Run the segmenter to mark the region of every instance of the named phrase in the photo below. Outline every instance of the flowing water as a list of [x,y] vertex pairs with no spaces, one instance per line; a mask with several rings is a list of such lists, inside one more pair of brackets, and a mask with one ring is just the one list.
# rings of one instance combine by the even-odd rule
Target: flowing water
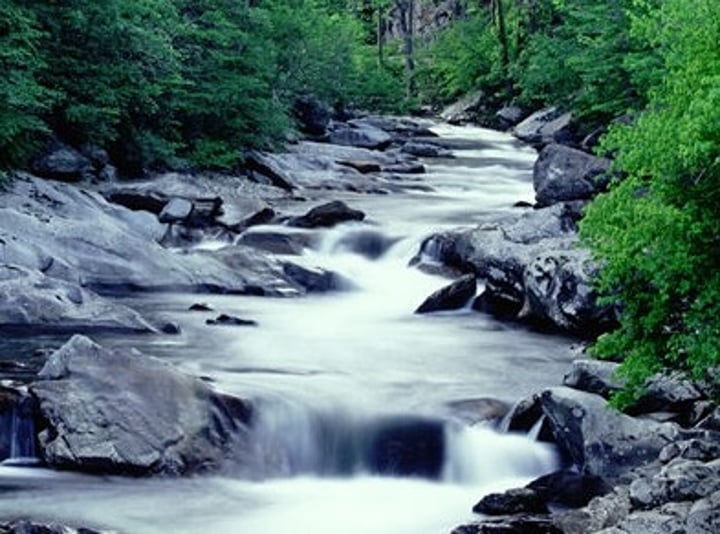
[[[433,189],[382,196],[344,195],[343,201],[366,212],[371,225],[349,224],[324,232],[316,247],[293,261],[337,271],[349,282],[347,291],[298,299],[276,299],[228,296],[161,295],[135,299],[132,303],[146,314],[178,322],[184,334],[175,337],[100,339],[103,344],[136,346],[147,353],[171,360],[190,373],[210,378],[219,389],[255,400],[260,414],[254,430],[262,451],[256,461],[257,481],[221,476],[207,476],[178,480],[146,480],[94,477],[22,467],[0,466],[0,493],[0,517],[30,516],[132,532],[294,533],[438,534],[472,518],[471,507],[485,493],[521,484],[552,470],[557,462],[553,450],[527,436],[501,434],[485,426],[465,427],[453,417],[452,402],[486,397],[511,403],[542,387],[557,384],[570,359],[569,340],[501,323],[469,309],[421,316],[412,313],[425,297],[448,281],[406,267],[423,237],[437,230],[477,224],[513,210],[515,201],[532,199],[531,168],[536,154],[503,134],[480,129],[439,126],[435,129],[445,137],[476,140],[476,147],[456,152],[456,158],[428,162],[430,172],[421,181]],[[256,320],[258,328],[208,327],[203,321],[222,312]],[[392,243],[382,255],[374,245],[366,256],[356,250],[368,242]],[[211,304],[215,312],[205,314],[186,310],[199,299]]]

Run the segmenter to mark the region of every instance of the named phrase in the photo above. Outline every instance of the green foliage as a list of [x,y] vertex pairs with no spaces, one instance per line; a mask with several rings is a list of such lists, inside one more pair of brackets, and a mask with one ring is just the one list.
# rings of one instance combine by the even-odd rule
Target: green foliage
[[600,357],[624,356],[623,373],[630,379],[628,391],[617,400],[625,405],[640,393],[646,377],[663,368],[678,369],[698,378],[706,378],[710,370],[720,365],[720,209],[720,70],[720,50],[715,39],[720,32],[720,13],[716,0],[667,0],[642,23],[644,31],[664,61],[664,80],[651,91],[648,109],[631,127],[616,127],[606,141],[605,148],[617,153],[617,167],[630,176],[591,205],[581,230],[603,265],[600,288],[607,297],[617,299],[624,304],[620,328],[598,340],[595,350]]
[[36,147],[40,136],[48,130],[38,115],[44,111],[50,92],[37,82],[37,72],[44,66],[39,54],[39,43],[42,36],[32,12],[10,0],[0,0],[0,84],[0,169],[24,163]]

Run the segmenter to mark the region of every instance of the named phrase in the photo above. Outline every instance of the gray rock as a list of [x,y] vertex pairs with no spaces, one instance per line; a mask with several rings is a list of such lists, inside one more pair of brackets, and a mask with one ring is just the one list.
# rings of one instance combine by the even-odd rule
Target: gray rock
[[659,473],[651,477],[638,479],[632,482],[630,486],[631,499],[635,507],[645,509],[653,508],[671,502],[676,502],[696,500],[706,497],[720,490],[720,460],[706,463],[695,460],[676,459],[662,468]]
[[254,248],[274,254],[287,255],[298,255],[302,254],[304,249],[309,247],[313,241],[312,236],[305,233],[290,233],[286,231],[262,230],[251,230],[240,235],[236,241],[236,244]]
[[493,516],[519,514],[523,513],[534,514],[543,514],[549,512],[543,499],[539,496],[537,492],[529,488],[514,488],[501,493],[494,493],[487,495],[474,505],[473,512]]
[[569,469],[563,469],[540,477],[527,484],[526,488],[533,490],[537,496],[544,503],[558,506],[579,508],[586,505],[594,498],[608,494],[611,488],[602,477],[578,473]]
[[479,423],[490,422],[494,423],[500,421],[507,416],[511,408],[508,404],[500,400],[492,398],[476,398],[451,401],[445,404],[449,416],[461,422],[466,425],[475,425]]
[[428,121],[417,120],[404,117],[371,115],[366,117],[349,121],[350,124],[357,125],[369,125],[382,130],[392,135],[396,142],[401,142],[409,138],[422,136],[430,138],[438,136],[428,128],[433,124]]
[[545,515],[536,516],[532,515],[516,515],[503,518],[485,520],[458,527],[453,530],[450,534],[563,534],[563,531],[556,527],[549,516]]
[[513,134],[519,139],[527,143],[538,146],[544,146],[551,143],[565,143],[572,139],[571,129],[572,113],[565,113],[554,107],[550,107],[534,113],[513,128]]
[[685,523],[685,517],[680,517],[674,513],[664,512],[660,510],[653,510],[651,511],[645,511],[635,512],[631,514],[618,524],[616,528],[625,533],[630,534],[686,534]]
[[627,488],[620,486],[607,495],[593,499],[587,506],[581,509],[560,513],[554,516],[554,523],[564,534],[585,534],[613,527],[622,521],[631,512],[631,504]]
[[207,319],[204,324],[211,325],[240,326],[250,326],[254,327],[258,325],[257,321],[245,319],[239,317],[225,314],[221,314],[214,319]]
[[499,129],[506,130],[511,128],[520,123],[523,119],[527,117],[527,112],[518,106],[511,105],[509,106],[505,106],[495,113],[495,121],[496,125]]
[[474,275],[470,274],[464,276],[450,284],[436,291],[425,300],[414,312],[420,314],[446,310],[453,310],[462,308],[474,297],[477,290],[476,280]]
[[30,385],[31,394],[38,400],[40,413],[46,422],[46,427],[38,436],[42,457],[50,467],[92,472],[143,475],[158,473],[177,475],[220,469],[227,462],[241,466],[248,461],[248,435],[247,426],[251,412],[249,404],[243,400],[214,392],[201,380],[185,375],[166,363],[127,349],[107,350],[83,336],[75,336],[51,355],[39,375],[40,380]]
[[435,158],[441,157],[446,158],[454,156],[451,152],[435,144],[424,142],[424,143],[412,141],[409,142],[405,143],[401,149],[402,152],[418,157]]
[[444,109],[440,114],[442,119],[451,124],[462,124],[470,122],[478,122],[482,115],[484,103],[486,98],[484,92],[480,91],[476,91],[463,97],[458,101]]
[[345,279],[336,273],[319,268],[312,268],[303,266],[290,262],[283,263],[283,271],[289,278],[302,287],[309,293],[319,293],[337,290],[347,289],[353,286],[351,282]]
[[361,211],[357,210],[351,208],[341,201],[333,201],[313,208],[302,216],[291,219],[288,223],[291,226],[303,228],[331,227],[340,223],[352,221],[361,221],[365,218],[365,214]]
[[188,219],[193,211],[193,203],[187,199],[179,198],[172,198],[163,208],[158,216],[158,220],[162,223],[179,223]]
[[301,130],[313,136],[321,136],[325,134],[332,114],[332,109],[328,104],[320,100],[313,95],[303,95],[295,99],[292,109],[294,115],[299,124]]
[[600,395],[606,398],[612,393],[621,389],[623,386],[624,381],[616,375],[620,364],[613,362],[585,359],[577,359],[572,362],[571,370],[564,376],[563,383],[566,386],[583,391]]
[[363,123],[356,123],[354,124],[341,124],[332,129],[329,134],[329,143],[337,145],[364,148],[374,150],[383,150],[389,147],[392,141],[392,137],[386,132],[369,124]]
[[654,375],[646,383],[643,395],[631,408],[632,413],[644,413],[662,411],[674,412],[685,411],[694,403],[704,399],[705,395],[697,384],[679,372],[667,372]]
[[656,459],[665,445],[678,438],[680,433],[678,425],[637,419],[612,410],[602,397],[564,387],[546,390],[540,394],[541,406],[555,436],[558,447],[568,455],[583,473],[616,480],[634,468]]
[[157,331],[148,322],[132,309],[99,296],[91,291],[72,283],[48,277],[41,272],[14,265],[0,264],[0,329],[18,332],[38,334],[42,332],[62,333],[67,332],[109,332],[148,333]]
[[558,202],[590,199],[606,188],[610,180],[608,173],[610,160],[596,157],[581,151],[565,146],[557,144],[550,144],[543,149],[535,163],[533,173],[533,181],[536,194],[536,201],[539,206],[547,206]]
[[686,524],[686,534],[715,534],[720,531],[720,491],[717,491],[705,498],[694,503],[690,509]]
[[91,529],[86,527],[73,527],[63,524],[52,522],[46,522],[23,520],[17,520],[10,522],[4,522],[0,523],[0,531],[3,534],[102,534],[103,531]]
[[90,160],[78,151],[64,144],[58,143],[51,146],[49,150],[34,161],[31,166],[33,171],[42,177],[71,182],[76,182],[82,180],[91,176],[93,172],[93,166]]
[[688,440],[674,442],[667,445],[661,452],[659,458],[661,462],[667,463],[677,458],[689,460],[697,460],[705,462],[720,458],[720,442],[697,438],[693,438]]

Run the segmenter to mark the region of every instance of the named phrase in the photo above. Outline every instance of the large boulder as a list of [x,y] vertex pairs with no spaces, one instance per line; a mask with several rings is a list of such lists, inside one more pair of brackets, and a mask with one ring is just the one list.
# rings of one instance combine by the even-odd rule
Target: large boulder
[[569,387],[590,393],[596,394],[606,398],[612,393],[621,390],[625,382],[617,374],[620,364],[614,362],[586,359],[577,359],[572,362],[570,371],[563,377],[563,384]]
[[49,182],[26,175],[18,175],[6,187],[6,191],[0,197],[0,238],[4,262],[42,271],[45,275],[101,292],[147,291],[170,290],[202,292],[247,293],[250,279],[257,279],[265,265],[246,261],[242,270],[231,268],[208,253],[199,252],[190,254],[166,249],[159,242],[166,233],[166,227],[159,222],[154,214],[131,210],[108,202],[98,193],[58,182]]
[[44,332],[60,333],[65,332],[92,332],[107,331],[136,333],[155,332],[154,328],[136,312],[127,307],[104,298],[76,284],[48,277],[39,271],[15,265],[0,264],[0,330],[11,330],[15,332],[37,334]]
[[460,309],[466,305],[475,295],[477,288],[476,280],[474,274],[470,274],[462,277],[450,284],[436,291],[431,295],[416,309],[415,313],[421,314],[439,311]]
[[93,165],[90,159],[89,159],[77,150],[67,145],[60,143],[53,143],[46,151],[32,162],[32,171],[43,177],[69,182],[75,182],[92,177],[93,171]]
[[535,146],[544,146],[553,143],[559,143],[566,144],[573,140],[573,136],[571,127],[572,119],[572,114],[568,112],[564,112],[555,107],[550,107],[534,113],[515,126],[512,133],[519,139]]
[[313,208],[303,215],[290,220],[288,224],[295,227],[306,228],[331,227],[344,222],[355,221],[361,221],[365,218],[365,214],[361,211],[357,210],[351,208],[341,201],[333,201]]
[[442,119],[451,124],[463,124],[468,123],[481,122],[485,111],[484,106],[486,99],[485,93],[481,91],[477,91],[464,96],[456,102],[447,107],[441,111],[440,116]]
[[382,130],[367,123],[356,122],[348,124],[337,124],[331,131],[328,138],[330,143],[345,146],[364,148],[374,150],[383,150],[389,147],[392,142],[392,136],[383,130]]
[[657,459],[661,450],[670,442],[678,438],[681,434],[678,425],[633,418],[611,409],[602,397],[564,387],[548,389],[539,395],[539,401],[558,445],[585,474],[617,479],[628,473],[632,469]]
[[606,188],[610,180],[608,172],[610,165],[610,160],[596,157],[576,149],[557,144],[551,144],[542,149],[534,165],[533,178],[537,204],[541,206],[547,206],[559,202],[565,201],[590,199]]
[[402,152],[418,157],[431,158],[437,158],[441,157],[446,158],[453,156],[452,152],[434,143],[414,141],[406,142],[401,149]]
[[72,527],[67,525],[54,522],[23,520],[13,520],[13,521],[0,523],[0,532],[3,534],[101,534],[106,531],[97,530],[84,527]]
[[203,381],[182,373],[167,363],[132,350],[123,349],[107,350],[85,337],[77,335],[52,354],[39,374],[39,380],[30,385],[30,392],[37,400],[44,425],[38,436],[41,457],[50,467],[91,472],[142,475],[157,473],[176,475],[220,469],[227,462],[242,467],[248,460],[248,425],[251,415],[251,407],[246,401],[215,392]]
[[332,108],[326,103],[311,95],[303,95],[295,99],[292,109],[293,114],[297,121],[301,130],[306,133],[313,136],[321,136],[325,134],[332,115]]

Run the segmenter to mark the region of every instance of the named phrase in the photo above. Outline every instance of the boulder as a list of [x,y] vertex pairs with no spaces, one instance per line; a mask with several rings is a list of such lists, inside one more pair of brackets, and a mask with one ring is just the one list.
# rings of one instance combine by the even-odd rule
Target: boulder
[[451,401],[445,404],[449,416],[461,422],[465,425],[475,425],[481,423],[499,423],[502,419],[508,415],[511,407],[506,403],[498,399],[490,398],[476,398]]
[[135,311],[123,305],[102,297],[76,284],[49,277],[38,271],[15,265],[0,264],[0,330],[36,335],[41,333],[110,332],[141,333],[157,332],[154,328]]
[[365,214],[361,211],[357,210],[351,208],[341,201],[333,201],[313,208],[303,215],[299,217],[292,218],[288,223],[290,226],[306,228],[331,227],[343,222],[356,221],[361,221],[365,218]]
[[628,516],[632,509],[628,489],[624,486],[619,486],[607,495],[595,498],[584,508],[560,513],[555,515],[553,519],[555,525],[565,534],[586,534],[592,532],[598,532],[603,529],[612,527],[620,522]]
[[720,532],[720,491],[716,491],[707,497],[696,502],[690,508],[685,527],[686,534],[712,534]]
[[477,290],[476,280],[474,274],[470,274],[462,277],[451,284],[436,291],[425,300],[415,311],[415,313],[422,314],[438,311],[459,309],[463,307],[474,297]]
[[556,527],[549,516],[545,515],[536,516],[532,515],[514,515],[503,518],[485,520],[455,528],[450,534],[563,534],[563,531]]
[[248,425],[251,415],[251,407],[246,401],[215,392],[203,381],[180,372],[168,363],[125,349],[107,350],[85,337],[77,335],[52,354],[39,374],[39,380],[30,385],[30,392],[37,400],[44,427],[38,435],[41,456],[50,467],[98,473],[145,475],[158,473],[176,475],[216,470],[228,463],[240,466],[246,465],[248,458]]
[[313,95],[303,95],[296,98],[292,107],[292,112],[298,123],[301,131],[313,136],[321,136],[325,134],[331,118],[333,111],[330,106]]
[[425,142],[409,141],[402,146],[401,151],[416,157],[435,158],[443,157],[444,158],[448,158],[453,156],[452,152],[432,143]]
[[338,164],[352,168],[356,170],[362,174],[375,173],[379,172],[383,169],[379,163],[373,161],[351,160],[339,160]]
[[32,170],[41,177],[70,182],[76,182],[85,179],[91,178],[93,174],[93,164],[88,158],[70,146],[60,143],[53,143],[46,152],[34,160],[31,165]]
[[648,379],[645,385],[642,397],[636,401],[629,410],[630,413],[639,414],[653,412],[672,412],[685,413],[695,403],[706,398],[700,385],[679,372],[661,372]]
[[399,238],[391,237],[386,235],[380,231],[366,228],[346,232],[333,246],[333,251],[341,251],[352,252],[370,259],[377,259],[385,254],[393,245],[399,241]]
[[519,106],[509,105],[510,106],[505,106],[496,112],[494,118],[495,125],[498,129],[507,130],[515,126],[528,116],[527,112]]
[[532,145],[539,146],[544,146],[553,143],[558,143],[567,144],[573,140],[573,135],[571,130],[572,114],[568,112],[563,112],[555,107],[550,107],[534,113],[515,126],[512,133],[520,140]]
[[392,137],[386,132],[369,124],[357,122],[353,124],[340,124],[335,126],[330,132],[328,139],[331,144],[354,147],[364,148],[374,150],[383,150],[389,147],[392,142]]
[[545,504],[557,506],[578,508],[586,505],[594,498],[608,494],[612,489],[608,483],[601,477],[579,473],[569,469],[564,469],[540,477],[529,483],[525,488],[532,490],[538,499]]
[[623,388],[624,381],[616,376],[619,367],[618,363],[605,361],[585,359],[577,359],[572,362],[571,370],[563,377],[563,385],[607,398],[614,392],[618,391]]
[[351,283],[336,273],[319,268],[312,268],[300,265],[290,262],[283,263],[283,270],[286,275],[297,284],[304,288],[309,293],[318,293],[344,289],[351,287]]
[[0,532],[3,534],[102,534],[103,531],[96,530],[85,527],[76,528],[63,524],[52,522],[45,522],[25,520],[15,520],[11,522],[4,522],[0,523]]
[[680,436],[680,428],[672,423],[658,423],[653,421],[636,419],[611,409],[602,397],[564,387],[559,387],[544,391],[539,396],[540,403],[560,449],[568,455],[583,474],[594,475],[610,479],[618,479],[634,468],[657,459],[660,452],[668,443]]
[[487,495],[474,505],[472,512],[493,516],[519,514],[523,513],[534,514],[542,514],[549,513],[545,502],[537,492],[530,488],[517,488],[508,490],[502,493],[494,493]]
[[456,102],[441,111],[440,116],[443,120],[451,124],[463,124],[468,123],[481,122],[482,116],[484,112],[484,103],[486,99],[484,92],[480,91],[476,91],[465,96]]
[[663,466],[658,473],[650,477],[642,477],[635,480],[630,484],[630,497],[633,504],[636,508],[645,509],[655,508],[670,502],[679,502],[699,500],[720,491],[720,459],[708,462],[678,458]]
[[544,147],[534,165],[533,176],[533,182],[538,206],[547,206],[558,202],[590,199],[606,188],[610,180],[608,170],[610,166],[610,160],[596,157],[576,149],[554,143]]
[[274,254],[285,255],[301,255],[305,249],[311,245],[312,237],[307,234],[301,233],[290,233],[283,231],[269,230],[254,230],[242,233],[236,240],[235,244],[254,248]]
[[362,118],[349,121],[352,125],[360,126],[367,125],[380,129],[392,135],[395,142],[402,142],[410,138],[421,136],[431,138],[439,137],[430,128],[432,122],[413,119],[404,117],[370,115]]
[[191,214],[193,211],[193,203],[187,199],[179,198],[172,198],[163,208],[158,216],[158,220],[162,223],[181,223],[189,219]]

